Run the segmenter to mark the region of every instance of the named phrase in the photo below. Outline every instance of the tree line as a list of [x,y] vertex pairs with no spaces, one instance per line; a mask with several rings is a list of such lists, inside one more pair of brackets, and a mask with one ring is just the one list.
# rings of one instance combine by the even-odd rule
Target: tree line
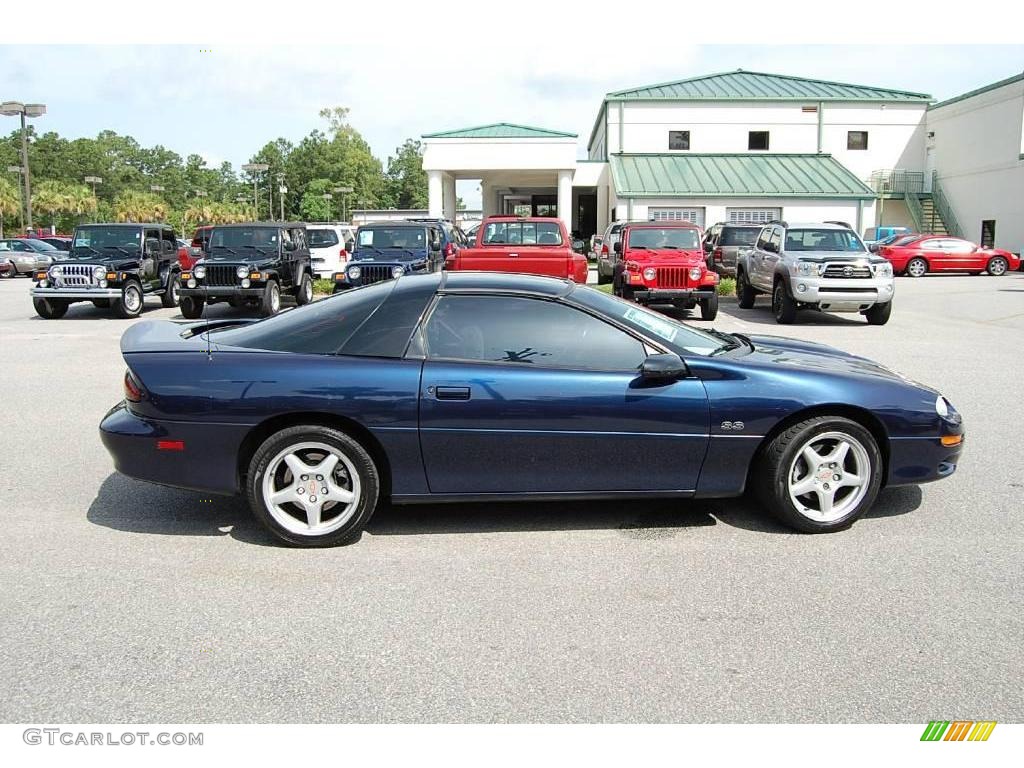
[[[408,138],[384,164],[374,156],[367,142],[348,121],[349,110],[339,106],[319,112],[326,125],[314,130],[296,144],[282,137],[269,142],[249,158],[249,163],[269,166],[265,171],[236,171],[228,161],[212,169],[199,154],[181,155],[162,146],[143,147],[133,138],[106,129],[95,138],[66,139],[53,132],[36,133],[36,125],[30,125],[29,161],[32,185],[33,223],[36,230],[55,225],[58,231],[69,231],[80,221],[167,221],[181,233],[196,225],[274,218],[283,218],[310,221],[339,220],[345,208],[427,208],[427,177],[422,168],[421,142]],[[23,189],[21,176],[6,169],[21,165],[20,129],[0,139],[0,213],[6,234],[19,229]],[[259,211],[253,209],[253,180],[258,188]],[[332,193],[338,188],[352,187],[350,194]],[[103,179],[94,185],[85,181],[86,176]]]

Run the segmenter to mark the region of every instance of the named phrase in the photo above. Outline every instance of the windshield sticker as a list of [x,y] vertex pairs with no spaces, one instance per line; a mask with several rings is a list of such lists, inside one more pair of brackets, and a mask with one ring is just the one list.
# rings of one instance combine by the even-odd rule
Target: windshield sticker
[[624,315],[624,319],[632,322],[668,341],[673,341],[677,334],[677,330],[672,324],[646,312],[635,308],[628,308]]

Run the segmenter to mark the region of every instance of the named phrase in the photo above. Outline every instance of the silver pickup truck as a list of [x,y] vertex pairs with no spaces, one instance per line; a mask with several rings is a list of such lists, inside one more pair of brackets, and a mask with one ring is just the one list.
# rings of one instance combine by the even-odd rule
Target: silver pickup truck
[[778,220],[763,227],[754,245],[740,250],[737,262],[736,291],[740,308],[752,308],[758,293],[772,296],[772,310],[778,324],[791,324],[797,320],[797,310],[804,309],[848,313],[859,312],[865,316],[869,324],[884,325],[889,319],[895,292],[892,266],[887,260],[869,252],[859,237],[845,225],[831,223],[790,224]]

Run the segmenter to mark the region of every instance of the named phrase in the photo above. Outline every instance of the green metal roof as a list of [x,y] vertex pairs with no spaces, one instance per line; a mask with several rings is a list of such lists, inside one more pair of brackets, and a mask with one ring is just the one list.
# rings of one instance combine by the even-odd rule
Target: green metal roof
[[777,197],[867,199],[875,198],[875,193],[829,154],[674,154],[612,154],[609,159],[615,191],[619,198],[654,197]]
[[784,75],[738,70],[734,72],[717,73],[670,82],[622,90],[607,94],[606,100],[728,100],[813,101],[930,102],[933,98],[927,94]]
[[578,134],[551,130],[530,126],[502,122],[498,123],[447,131],[423,134],[421,138],[576,138]]
[[957,102],[973,97],[992,90],[1024,80],[1024,72],[999,81],[959,95],[938,103],[930,105],[929,110],[933,110]]

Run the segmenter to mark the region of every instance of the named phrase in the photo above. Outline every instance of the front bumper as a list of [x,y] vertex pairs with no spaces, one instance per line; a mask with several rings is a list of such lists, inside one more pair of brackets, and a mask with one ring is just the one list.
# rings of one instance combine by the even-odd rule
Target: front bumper
[[663,303],[684,301],[697,303],[695,302],[712,297],[716,291],[714,287],[708,287],[685,289],[638,288],[634,288],[633,297],[638,303],[646,304],[651,303]]
[[33,298],[54,299],[66,299],[85,300],[121,298],[122,290],[118,288],[81,287],[67,288],[54,288],[50,287],[42,288],[37,286],[30,289],[30,294]]
[[179,295],[183,297],[198,298],[206,300],[212,299],[241,297],[248,298],[262,298],[266,287],[262,284],[255,287],[243,288],[239,286],[198,286],[194,288],[179,287]]
[[892,486],[930,482],[946,478],[956,472],[959,457],[962,452],[965,440],[954,446],[943,446],[940,437],[913,437],[909,438],[889,438],[889,473],[887,485]]
[[877,304],[883,304],[893,300],[895,291],[893,279],[852,279],[809,277],[790,277],[791,296],[798,302],[817,305],[819,309],[835,312],[856,312]]

